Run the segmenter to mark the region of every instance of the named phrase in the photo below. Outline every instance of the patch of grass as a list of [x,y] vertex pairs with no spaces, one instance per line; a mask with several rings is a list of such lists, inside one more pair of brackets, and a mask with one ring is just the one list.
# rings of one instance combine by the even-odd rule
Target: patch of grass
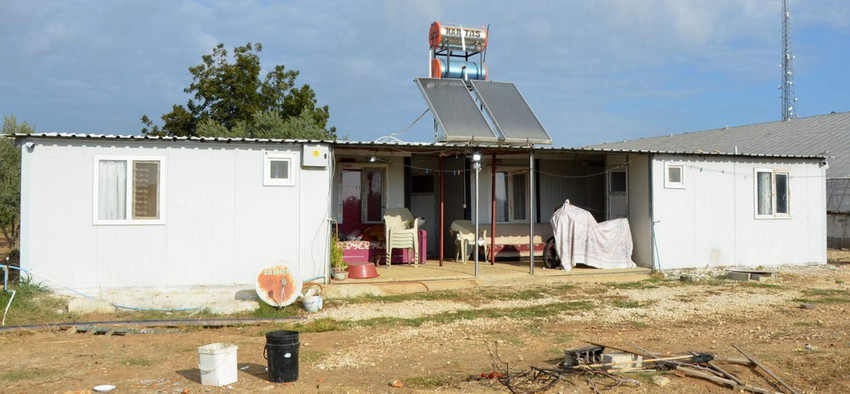
[[33,379],[54,373],[56,371],[50,370],[28,369],[18,370],[5,371],[0,374],[0,382],[12,382],[24,380],[29,380]]
[[499,293],[493,294],[488,298],[492,300],[532,300],[542,298],[546,298],[550,295],[541,289],[537,288],[533,288],[529,289],[525,289],[516,291],[507,291]]
[[626,300],[613,300],[612,304],[616,307],[619,308],[642,308],[646,306],[645,304],[638,301]]
[[838,296],[842,295],[847,296],[848,292],[847,290],[837,289],[806,289],[802,291],[804,295],[811,297],[834,296]]
[[352,328],[352,323],[348,321],[341,321],[331,318],[321,318],[304,323],[300,322],[287,325],[283,328],[304,333],[306,332],[315,333],[321,332],[342,331]]
[[299,302],[297,302],[288,306],[280,308],[276,308],[263,302],[259,302],[259,308],[252,312],[252,316],[259,318],[281,318],[294,317],[302,315],[302,310]]
[[846,283],[842,280],[836,279],[834,282],[837,284],[843,284]]
[[445,324],[460,320],[470,320],[482,318],[509,318],[523,320],[548,317],[557,315],[563,312],[586,310],[595,308],[595,304],[590,301],[570,301],[527,307],[508,308],[504,309],[492,308],[461,310],[413,318],[382,317],[363,320],[353,323],[359,326],[369,327],[392,326],[408,326],[417,327],[427,323]]
[[768,283],[758,282],[744,282],[740,284],[740,286],[745,287],[759,288],[776,289],[780,289],[783,287],[779,286],[781,285]]
[[798,322],[794,322],[793,325],[795,326],[806,327],[821,326],[824,324],[817,322],[800,321]]
[[805,297],[797,298],[793,299],[794,302],[820,304],[841,304],[850,303],[850,294],[847,290],[835,289],[806,289],[802,291]]
[[141,366],[146,367],[154,365],[154,362],[148,359],[140,357],[131,357],[133,358],[122,359],[121,364],[132,366]]
[[424,389],[435,389],[447,386],[452,383],[452,379],[447,376],[436,376],[433,375],[429,376],[418,376],[404,379],[403,383],[411,388]]
[[571,343],[575,340],[577,336],[572,334],[562,334],[564,335],[559,335],[554,338],[553,341],[558,344],[566,344]]
[[630,321],[629,324],[635,328],[642,329],[640,328],[645,328],[649,327],[649,324],[644,322],[638,321]]
[[[9,290],[16,290],[16,295],[9,308],[6,319],[6,325],[33,324],[55,322],[61,319],[67,319],[67,315],[57,312],[63,309],[66,303],[64,299],[55,296],[45,287],[40,283],[34,281],[30,275],[22,274],[19,284],[9,286]],[[0,292],[0,309],[4,310],[13,294]]]
[[367,303],[372,302],[397,303],[411,301],[452,301],[474,303],[495,300],[530,300],[552,296],[556,297],[574,289],[576,285],[568,284],[561,284],[557,285],[515,289],[508,287],[494,287],[460,291],[455,290],[443,291],[437,291],[383,296],[367,295],[342,299],[328,300],[327,305],[342,305],[350,303]]
[[646,289],[659,288],[659,280],[649,279],[647,280],[632,282],[609,283],[605,284],[607,287],[615,289]]
[[802,303],[823,304],[839,304],[850,303],[850,298],[832,297],[825,297],[821,298],[796,298],[791,301]]
[[355,304],[375,302],[396,303],[411,301],[461,301],[473,298],[477,298],[475,292],[469,292],[466,294],[456,291],[431,291],[427,292],[404,294],[383,296],[369,295],[339,299],[328,300],[327,304],[336,305],[350,303],[355,303]]

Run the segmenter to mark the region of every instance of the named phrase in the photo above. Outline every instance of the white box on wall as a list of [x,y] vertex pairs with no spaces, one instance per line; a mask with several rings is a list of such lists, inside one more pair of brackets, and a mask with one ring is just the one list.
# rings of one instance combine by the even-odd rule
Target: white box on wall
[[307,167],[318,167],[325,168],[328,166],[329,152],[327,145],[317,144],[304,144],[302,152],[302,166]]

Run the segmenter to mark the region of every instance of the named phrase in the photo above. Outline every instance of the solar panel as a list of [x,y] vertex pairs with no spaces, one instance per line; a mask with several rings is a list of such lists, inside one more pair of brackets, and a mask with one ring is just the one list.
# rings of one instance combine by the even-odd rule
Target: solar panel
[[517,88],[513,83],[503,82],[472,81],[472,85],[478,97],[497,130],[504,136],[504,141],[508,143],[552,144],[552,139],[531,109],[526,101]]
[[416,78],[416,82],[420,89],[429,107],[445,136],[444,140],[454,142],[468,142],[473,141],[494,142],[498,140],[466,86],[463,80],[453,79]]

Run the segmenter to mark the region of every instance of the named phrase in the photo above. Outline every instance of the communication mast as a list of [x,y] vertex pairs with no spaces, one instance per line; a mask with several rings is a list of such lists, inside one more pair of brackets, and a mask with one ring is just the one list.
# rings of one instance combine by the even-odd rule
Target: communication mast
[[794,56],[791,50],[790,27],[790,13],[787,6],[787,0],[782,0],[782,30],[783,48],[781,68],[782,68],[782,85],[778,87],[782,91],[781,96],[782,110],[781,112],[783,121],[792,119],[797,117],[796,105],[797,99],[795,95],[795,89],[793,79],[793,64]]

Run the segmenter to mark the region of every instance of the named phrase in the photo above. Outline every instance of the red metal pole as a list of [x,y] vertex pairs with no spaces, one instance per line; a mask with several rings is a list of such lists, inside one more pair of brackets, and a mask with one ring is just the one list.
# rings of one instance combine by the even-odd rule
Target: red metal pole
[[445,229],[444,220],[444,170],[444,157],[441,155],[439,159],[439,179],[440,211],[440,228],[439,232],[440,236],[439,243],[439,266],[442,267],[443,265],[444,253],[444,227]]
[[496,188],[495,184],[496,182],[496,153],[492,154],[491,173],[491,198],[492,202],[491,221],[490,258],[491,265],[494,265],[495,261],[495,232],[496,222],[495,218],[496,214],[496,198],[495,200]]

